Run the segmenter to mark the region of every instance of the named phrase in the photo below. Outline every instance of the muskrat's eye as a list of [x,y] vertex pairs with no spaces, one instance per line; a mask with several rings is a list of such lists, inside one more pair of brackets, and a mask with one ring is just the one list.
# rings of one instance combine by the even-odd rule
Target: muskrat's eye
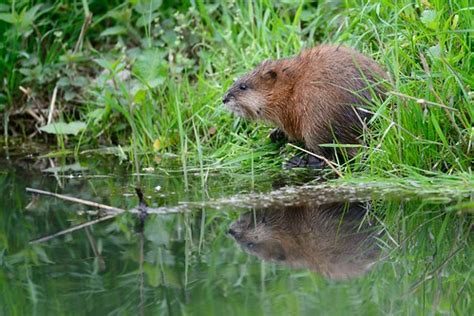
[[245,84],[243,83],[239,85],[239,89],[242,90],[247,90],[248,86]]
[[255,244],[251,242],[248,242],[246,246],[250,249],[254,248],[255,246]]

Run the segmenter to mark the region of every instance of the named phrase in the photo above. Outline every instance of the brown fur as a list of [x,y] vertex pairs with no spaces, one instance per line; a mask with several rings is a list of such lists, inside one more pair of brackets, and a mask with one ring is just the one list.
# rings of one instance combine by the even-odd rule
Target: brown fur
[[[322,45],[303,51],[300,55],[290,58],[264,62],[251,72],[238,79],[229,89],[224,96],[224,104],[232,111],[241,116],[253,119],[262,119],[273,123],[283,130],[290,140],[303,141],[308,149],[316,153],[331,157],[332,151],[324,150],[318,145],[328,143],[351,144],[359,143],[358,137],[362,134],[363,120],[368,117],[367,113],[356,109],[356,107],[364,106],[372,100],[372,91],[379,97],[383,97],[383,89],[381,83],[387,76],[375,61],[352,49],[341,46]],[[242,84],[246,86],[245,90],[239,89]]]
[[320,206],[308,204],[288,207],[284,209],[270,210],[264,210],[246,213],[237,221],[231,224],[229,232],[244,250],[265,260],[285,264],[295,268],[308,268],[327,277],[335,279],[345,279],[363,274],[378,260],[380,252],[376,242],[377,233],[363,219],[365,212],[362,204],[358,203],[346,204],[337,203]]

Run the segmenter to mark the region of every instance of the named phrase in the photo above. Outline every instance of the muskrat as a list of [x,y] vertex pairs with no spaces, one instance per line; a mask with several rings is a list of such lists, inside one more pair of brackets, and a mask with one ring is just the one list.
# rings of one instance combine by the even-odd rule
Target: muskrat
[[368,204],[359,202],[349,203],[334,203],[322,205],[311,203],[268,209],[262,209],[244,214],[236,221],[231,224],[228,232],[245,251],[266,261],[287,265],[293,268],[306,268],[332,279],[347,279],[361,275],[368,271],[381,257],[381,250],[377,241],[382,233],[379,227],[373,226],[364,218]]
[[[360,144],[360,138],[365,122],[369,118],[371,112],[363,109],[375,98],[383,99],[384,92],[383,83],[388,76],[374,60],[350,48],[342,46],[321,45],[301,52],[295,57],[264,61],[252,71],[235,81],[222,98],[224,105],[237,115],[254,120],[259,119],[277,124],[278,129],[271,134],[271,139],[278,139],[285,135],[291,141],[301,141],[309,151],[330,159],[334,158],[335,152],[332,148],[318,146],[322,144]],[[350,159],[357,152],[353,146],[344,152]]]

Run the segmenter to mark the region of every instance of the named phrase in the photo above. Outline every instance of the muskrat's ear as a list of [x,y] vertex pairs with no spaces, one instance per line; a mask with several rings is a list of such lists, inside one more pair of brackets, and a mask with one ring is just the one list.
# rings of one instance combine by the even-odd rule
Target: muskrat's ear
[[272,69],[271,69],[267,71],[263,74],[263,78],[266,79],[271,80],[275,80],[277,77],[277,72]]
[[274,249],[273,259],[276,261],[285,261],[287,258],[284,250],[281,244],[278,244],[276,248],[277,249]]
[[260,249],[265,252],[263,255],[267,260],[280,261],[285,261],[287,257],[284,249],[281,243],[282,242],[275,239],[269,239],[271,240],[266,240],[261,242]]

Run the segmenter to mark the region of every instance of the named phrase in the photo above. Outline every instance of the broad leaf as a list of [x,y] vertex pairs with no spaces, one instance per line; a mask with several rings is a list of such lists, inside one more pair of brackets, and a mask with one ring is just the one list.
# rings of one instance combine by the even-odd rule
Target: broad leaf
[[436,11],[432,10],[424,10],[421,16],[421,22],[427,27],[433,30],[437,30],[438,28],[438,24],[437,15]]
[[133,72],[144,81],[144,83],[148,85],[153,88],[157,87],[163,83],[166,77],[167,70],[166,62],[164,58],[164,53],[156,49],[152,49],[145,52],[139,57],[135,64],[133,68]]
[[66,123],[62,122],[54,123],[49,124],[40,128],[41,131],[51,134],[61,134],[65,135],[68,134],[72,135],[76,135],[81,131],[86,128],[86,123],[79,121],[73,121],[75,122]]
[[117,25],[119,26],[115,26],[105,29],[100,35],[101,37],[117,35],[125,34],[127,33],[127,29],[123,26]]

